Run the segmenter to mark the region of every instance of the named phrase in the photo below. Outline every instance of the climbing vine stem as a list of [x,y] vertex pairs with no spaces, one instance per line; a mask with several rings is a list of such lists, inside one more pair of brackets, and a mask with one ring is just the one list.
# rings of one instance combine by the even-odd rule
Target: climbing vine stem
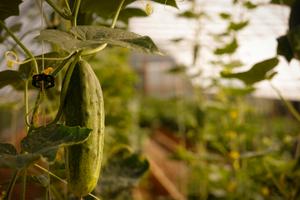
[[79,10],[81,4],[81,0],[76,0],[75,2],[74,9],[72,13],[72,18],[71,23],[72,21],[72,26],[75,27],[77,26],[77,18]]
[[36,73],[39,73],[37,61],[36,60],[32,53],[31,53],[29,49],[27,49],[23,43],[18,39],[10,29],[6,27],[6,26],[2,20],[0,20],[0,27],[2,27],[13,39],[22,49],[28,57],[32,59],[35,69]]

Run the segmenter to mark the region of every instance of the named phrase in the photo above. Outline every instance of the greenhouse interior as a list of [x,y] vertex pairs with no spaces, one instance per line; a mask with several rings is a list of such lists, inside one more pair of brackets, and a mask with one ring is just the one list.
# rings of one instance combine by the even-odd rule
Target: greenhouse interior
[[63,0],[0,0],[0,200],[300,200],[300,0]]

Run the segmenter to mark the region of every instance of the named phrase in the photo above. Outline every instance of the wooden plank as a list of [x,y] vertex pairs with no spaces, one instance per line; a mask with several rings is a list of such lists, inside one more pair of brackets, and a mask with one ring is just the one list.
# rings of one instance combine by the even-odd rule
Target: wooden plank
[[186,200],[184,193],[185,193],[186,187],[187,167],[183,162],[179,161],[171,160],[170,157],[172,152],[163,147],[155,141],[150,139],[146,143],[144,151],[150,163],[150,171],[168,193],[172,199],[179,200]]

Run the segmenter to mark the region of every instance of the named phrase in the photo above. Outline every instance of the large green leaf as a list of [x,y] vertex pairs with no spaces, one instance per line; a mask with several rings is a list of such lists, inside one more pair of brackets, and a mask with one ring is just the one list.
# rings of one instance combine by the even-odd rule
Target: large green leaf
[[232,54],[236,51],[238,47],[238,43],[236,39],[235,38],[228,44],[227,44],[224,46],[216,49],[214,52],[216,55],[231,54]]
[[102,26],[79,26],[71,28],[71,31],[74,35],[83,41],[89,41],[101,43],[107,43],[113,45],[124,47],[136,50],[138,50],[150,53],[159,53],[158,49],[150,37],[146,36],[142,36],[135,33],[134,33],[119,29],[114,29]]
[[10,85],[15,86],[21,83],[22,81],[22,80],[18,71],[10,70],[4,70],[6,71],[1,71],[0,74],[0,89],[8,85]]
[[37,153],[42,155],[48,158],[50,162],[55,159],[56,152],[59,147],[72,145],[81,143],[85,141],[88,137],[91,131],[91,129],[86,128],[82,128],[78,126],[74,127],[70,127],[59,124],[49,125],[44,127],[40,127],[35,129],[31,129],[28,134],[21,142],[21,146],[24,151],[31,153]]
[[[112,18],[115,13],[117,10],[121,2],[121,0],[108,1],[106,0],[82,0],[81,10],[82,12],[95,13],[99,16],[105,18]],[[151,1],[166,5],[172,6],[177,8],[177,5],[176,0],[153,0]],[[123,4],[123,8],[124,8],[128,5],[138,0],[125,0],[125,1]]]
[[0,167],[5,168],[9,168],[20,169],[27,166],[40,158],[40,155],[36,154],[20,154],[18,155],[16,150],[14,146],[12,144],[4,143],[0,143]]
[[47,41],[58,45],[65,50],[71,52],[75,50],[79,50],[89,48],[94,48],[100,45],[100,44],[107,43],[112,45],[119,46],[142,51],[150,53],[155,53],[160,54],[158,49],[150,37],[146,36],[142,36],[137,34],[119,29],[114,29],[101,26],[78,26],[72,28],[70,33],[57,30],[43,30],[38,37],[38,39]]
[[146,12],[142,9],[138,8],[126,8],[121,11],[118,19],[126,23],[127,25],[128,23],[130,18],[135,17],[144,17],[148,16]]
[[124,194],[124,192],[128,192],[137,182],[142,175],[148,170],[149,166],[148,161],[139,154],[133,153],[127,148],[120,148],[113,153],[113,154],[109,156],[109,159],[104,167],[102,171],[102,175],[100,181],[99,187],[101,196],[105,199],[114,199]]
[[0,3],[0,20],[4,20],[10,16],[19,15],[19,4],[22,3],[22,0],[1,0]]
[[263,61],[256,64],[249,70],[245,72],[235,73],[228,73],[222,72],[221,75],[222,77],[227,78],[236,78],[244,82],[245,84],[250,85],[266,79],[269,78],[268,75],[269,72],[275,67],[276,67],[279,62],[278,58],[274,57],[275,58],[268,59]]
[[59,46],[63,49],[69,52],[72,52],[76,50],[80,50],[86,48],[90,48],[97,47],[100,43],[101,42],[93,41],[84,41],[76,39],[73,35],[67,32],[58,30],[50,29],[46,30],[42,30],[40,34],[37,38],[37,39],[42,40],[55,44]]

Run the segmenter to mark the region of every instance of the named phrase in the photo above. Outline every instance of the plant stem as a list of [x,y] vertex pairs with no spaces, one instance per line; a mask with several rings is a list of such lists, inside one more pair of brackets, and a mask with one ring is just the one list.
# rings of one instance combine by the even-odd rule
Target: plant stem
[[28,117],[29,111],[29,104],[28,89],[28,82],[30,81],[26,80],[23,82],[25,82],[24,91],[24,96],[25,112],[25,122],[26,132],[28,132],[29,128],[28,124],[29,125],[30,124],[29,121],[29,115]]
[[11,180],[9,184],[8,188],[6,192],[6,194],[3,198],[3,200],[10,200],[11,198],[12,193],[17,179],[18,179],[20,171],[18,170],[16,171],[15,171]]
[[27,174],[27,169],[24,169],[24,172],[22,178],[22,188],[21,192],[22,190],[21,196],[21,200],[25,200],[26,198],[26,188]]
[[89,49],[82,51],[82,54],[80,55],[84,56],[94,54],[106,48],[107,44],[108,43],[105,43],[103,44],[98,47],[93,49]]
[[35,126],[35,122],[38,114],[38,109],[42,99],[42,91],[39,91],[37,95],[36,101],[35,102],[35,106],[34,106],[31,118],[30,123],[32,126]]
[[[106,49],[107,43],[105,43],[96,48],[92,49],[84,50],[81,55],[83,56],[88,55],[94,54],[104,49],[105,47]],[[123,5],[125,1],[126,0],[122,0],[122,2],[120,3],[115,15],[112,22],[111,27],[112,28],[114,28],[116,24],[118,18]]]
[[77,18],[79,10],[81,4],[81,0],[75,0],[75,4],[73,13],[72,14],[72,18],[71,23],[72,21],[72,26],[75,27],[77,26]]
[[284,98],[279,89],[278,89],[269,81],[270,84],[273,89],[277,94],[279,97],[283,102],[286,106],[290,112],[296,119],[296,120],[300,122],[300,114],[294,107],[291,103]]
[[116,24],[118,18],[123,5],[125,1],[126,0],[122,0],[122,1],[119,5],[119,6],[115,15],[112,23],[111,28],[114,28]]
[[[70,20],[71,18],[71,13],[67,13],[70,15],[65,14],[52,0],[46,0],[46,1],[59,15],[65,19]],[[67,4],[68,10],[69,8]],[[68,11],[70,11],[69,9]]]
[[56,77],[56,76],[64,67],[68,65],[71,59],[77,52],[75,52],[70,55],[64,60],[62,62],[58,67],[54,69],[54,71],[50,74],[55,77]]
[[78,53],[72,63],[67,70],[63,80],[61,93],[60,98],[60,103],[58,111],[55,118],[50,124],[53,124],[59,121],[60,118],[63,110],[65,99],[67,92],[68,86],[70,82],[72,74],[73,71],[76,65],[78,60],[79,60],[80,54],[81,53]]
[[64,1],[69,12],[71,13],[71,11],[68,0],[64,0]]
[[6,31],[13,39],[23,50],[26,54],[27,56],[31,58],[34,64],[34,68],[35,66],[36,73],[39,73],[37,61],[36,60],[32,53],[28,50],[22,42],[15,36],[13,32],[11,32],[9,28],[8,29],[2,20],[0,20],[0,27],[1,27],[6,30]]

